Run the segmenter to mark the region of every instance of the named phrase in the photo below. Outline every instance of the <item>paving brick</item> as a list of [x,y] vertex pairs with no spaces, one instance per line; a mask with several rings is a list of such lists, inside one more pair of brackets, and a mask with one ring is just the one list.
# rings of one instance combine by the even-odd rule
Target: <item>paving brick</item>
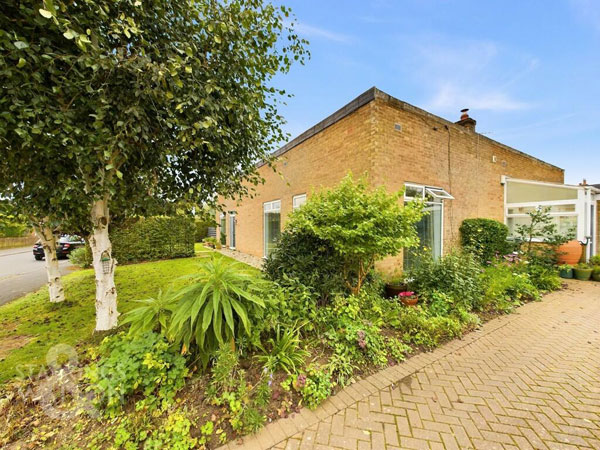
[[[354,385],[343,390],[330,400],[328,410],[341,409],[333,415],[319,412],[297,414],[296,418],[280,420],[268,427],[269,432],[275,424],[278,431],[269,435],[275,440],[283,433],[290,437],[273,448],[296,448],[361,450],[430,449],[553,449],[600,448],[600,381],[597,376],[600,371],[600,337],[597,324],[600,320],[600,284],[571,282],[568,290],[548,295],[542,302],[528,304],[520,308],[517,314],[500,318],[485,324],[480,333],[473,333],[466,339],[448,344],[440,351],[436,350],[408,364],[402,364],[378,378],[379,373],[369,377],[369,385]],[[406,373],[389,385],[394,374]],[[255,437],[251,448],[258,448],[259,442]],[[310,426],[316,417],[318,422]]]

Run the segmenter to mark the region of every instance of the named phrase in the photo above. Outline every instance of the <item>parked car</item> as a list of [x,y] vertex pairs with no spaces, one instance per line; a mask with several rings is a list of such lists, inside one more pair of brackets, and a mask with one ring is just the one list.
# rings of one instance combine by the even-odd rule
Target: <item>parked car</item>
[[[77,248],[81,247],[85,245],[85,241],[81,237],[74,235],[64,235],[59,238],[57,249],[57,256],[59,259],[63,258],[67,258],[70,252]],[[33,255],[36,260],[42,260],[45,256],[44,250],[41,241],[39,241],[34,244],[33,249]]]

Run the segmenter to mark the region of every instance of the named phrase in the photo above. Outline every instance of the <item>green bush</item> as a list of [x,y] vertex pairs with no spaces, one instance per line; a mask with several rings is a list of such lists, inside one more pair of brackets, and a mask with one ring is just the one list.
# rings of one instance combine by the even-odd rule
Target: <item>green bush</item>
[[483,218],[476,218],[472,219],[465,219],[460,226],[461,242],[464,249],[476,255],[481,262],[488,263],[506,254],[508,250],[508,245],[507,240],[509,231],[507,226],[499,221]]
[[287,226],[292,233],[310,234],[328,243],[342,263],[342,275],[346,286],[352,294],[358,294],[374,266],[375,262],[387,256],[396,255],[404,247],[414,246],[419,242],[415,225],[423,215],[423,205],[419,202],[409,202],[401,208],[400,204],[401,192],[390,194],[382,187],[372,190],[365,177],[356,181],[349,174],[336,187],[313,194],[304,205],[291,214]]
[[202,240],[208,236],[208,231],[209,227],[215,226],[214,221],[208,220],[204,220],[196,219],[194,223],[195,227],[195,242],[204,242]]
[[243,334],[250,334],[258,310],[262,310],[265,306],[262,296],[265,290],[264,281],[246,269],[245,265],[223,258],[213,257],[200,262],[197,274],[191,275],[189,284],[173,294],[173,299],[177,301],[173,314],[169,333],[184,350],[190,350],[198,354],[205,367],[209,357],[219,345],[230,341]]
[[600,266],[600,255],[595,255],[590,258],[589,263],[593,266]]
[[403,333],[403,340],[408,343],[429,348],[434,348],[444,342],[461,335],[464,327],[459,318],[453,317],[430,316],[426,311],[419,307],[415,308],[404,308],[393,325]]
[[282,233],[278,242],[276,250],[269,255],[263,267],[267,277],[281,285],[289,285],[290,279],[296,280],[313,291],[323,303],[337,293],[344,293],[348,290],[343,278],[343,260],[336,252],[333,245],[311,233],[304,232],[300,230],[285,229]]
[[482,279],[485,286],[484,304],[483,306],[487,309],[497,310],[505,312],[511,311],[515,306],[520,304],[523,300],[533,300],[539,298],[539,292],[536,286],[532,282],[528,274],[518,265],[502,263],[492,266],[486,268],[483,274]]
[[263,353],[256,356],[260,363],[264,366],[270,374],[280,369],[289,374],[295,373],[297,369],[303,366],[305,359],[311,354],[301,347],[301,340],[299,331],[299,327],[288,328],[284,328],[277,324],[274,336],[267,340],[268,347],[266,348],[262,343],[258,346]]
[[141,394],[144,398],[136,402],[136,408],[163,409],[171,403],[178,390],[183,387],[187,372],[185,359],[177,352],[172,349],[164,337],[152,332],[133,337],[120,334],[105,339],[100,346],[100,360],[89,365],[85,372],[85,377],[90,383],[89,390],[95,393],[97,404],[111,417],[118,415],[125,401],[132,396]]
[[415,290],[422,300],[427,302],[432,300],[435,293],[440,292],[450,296],[454,301],[455,306],[468,311],[480,309],[482,298],[483,286],[481,280],[481,267],[473,255],[465,252],[453,252],[443,257],[434,259],[429,255],[424,255],[419,258],[415,267],[408,271],[407,277],[410,281],[411,290]]
[[181,216],[167,217],[160,216],[158,217],[140,218],[115,227],[111,231],[111,239],[113,247],[113,256],[121,263],[130,263],[142,261],[194,256],[194,239],[195,229],[193,219]]
[[333,386],[330,373],[326,368],[319,368],[315,366],[310,366],[305,373],[289,378],[296,390],[301,393],[304,402],[307,407],[314,410],[321,402],[330,396]]
[[157,298],[144,299],[135,301],[139,306],[125,314],[121,324],[130,324],[129,333],[131,335],[142,334],[149,331],[154,331],[166,335],[170,323],[172,312],[175,302],[172,291],[163,292],[159,291]]
[[70,252],[68,257],[71,264],[75,265],[82,268],[87,268],[91,267],[93,262],[92,259],[92,255],[90,250],[87,245],[83,247],[77,248]]
[[527,264],[523,266],[525,271],[528,274],[531,281],[534,286],[541,291],[553,291],[558,289],[561,287],[562,283],[557,271],[554,267],[551,268],[544,265],[531,264]]

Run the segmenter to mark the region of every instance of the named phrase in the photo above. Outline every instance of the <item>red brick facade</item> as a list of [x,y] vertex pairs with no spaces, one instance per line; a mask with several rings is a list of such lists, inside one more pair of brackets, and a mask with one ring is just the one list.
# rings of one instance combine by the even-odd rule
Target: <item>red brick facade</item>
[[[310,197],[313,190],[336,185],[350,170],[356,175],[367,173],[372,185],[384,185],[391,191],[398,191],[408,182],[444,188],[456,198],[444,202],[444,249],[450,248],[458,239],[458,229],[463,220],[470,217],[487,217],[503,221],[504,188],[501,182],[502,176],[561,183],[565,180],[563,170],[485,137],[461,125],[450,122],[394,98],[373,88],[286,146],[277,158],[277,173],[267,166],[260,167],[259,171],[266,184],[257,187],[254,197],[238,202],[228,201],[226,211],[236,211],[236,247],[239,251],[263,257],[263,202],[281,200],[282,224],[291,211],[293,196],[305,193]],[[397,260],[388,262],[383,266],[397,265]]]

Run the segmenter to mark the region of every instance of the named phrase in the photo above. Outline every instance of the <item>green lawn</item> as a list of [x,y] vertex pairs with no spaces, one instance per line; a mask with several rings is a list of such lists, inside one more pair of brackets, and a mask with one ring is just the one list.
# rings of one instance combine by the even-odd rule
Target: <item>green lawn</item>
[[[80,356],[90,344],[98,343],[104,335],[93,334],[95,319],[95,287],[93,271],[90,269],[78,271],[64,277],[65,292],[67,301],[61,304],[51,304],[48,299],[48,295],[46,287],[0,307],[0,383],[21,374],[37,373],[43,366],[49,349],[58,344],[75,345]],[[116,278],[119,312],[124,313],[136,306],[133,300],[155,296],[159,289],[165,289],[172,284],[184,283],[180,277],[194,272],[200,258],[209,256],[211,251],[201,248],[197,250],[198,257],[136,264],[117,267]]]

